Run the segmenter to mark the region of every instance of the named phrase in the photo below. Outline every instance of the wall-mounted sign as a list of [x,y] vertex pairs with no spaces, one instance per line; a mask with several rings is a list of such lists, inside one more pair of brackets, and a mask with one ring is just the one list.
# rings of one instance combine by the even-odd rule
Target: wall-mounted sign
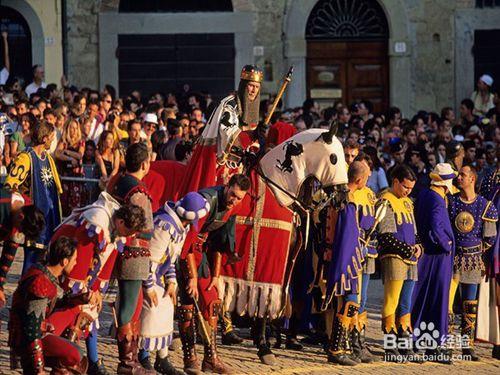
[[45,44],[46,46],[50,46],[54,45],[55,41],[54,37],[48,36],[49,37],[45,37]]
[[254,46],[253,49],[253,55],[256,56],[263,56],[264,54],[264,47],[262,46]]
[[405,42],[396,42],[394,45],[394,51],[397,53],[406,53],[407,47]]
[[320,82],[328,83],[333,82],[335,78],[335,76],[333,72],[329,72],[326,71],[318,73],[318,80],[322,81]]
[[342,96],[342,90],[340,89],[312,89],[311,88],[310,93],[311,98],[316,99],[322,99],[341,98]]

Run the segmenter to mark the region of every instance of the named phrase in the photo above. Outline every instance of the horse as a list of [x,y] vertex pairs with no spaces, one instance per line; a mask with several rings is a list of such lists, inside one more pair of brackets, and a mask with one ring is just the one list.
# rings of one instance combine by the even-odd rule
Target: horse
[[[309,219],[313,210],[317,208],[310,198],[300,193],[306,181],[313,179],[317,187],[326,192],[330,199],[336,199],[338,204],[345,200],[345,189],[347,182],[347,168],[341,143],[333,134],[334,130],[309,129],[292,137],[263,156],[259,163],[248,171],[251,182],[250,190],[241,203],[236,215],[236,250],[241,261],[223,266],[218,290],[225,311],[253,317],[275,319],[283,315],[287,302],[289,283],[295,260],[299,251],[305,247],[309,230]],[[286,160],[287,169],[283,169],[282,160]],[[290,144],[294,149],[290,153]]]
[[[253,317],[276,319],[283,314],[287,299],[288,287],[295,257],[307,240],[310,213],[317,207],[304,203],[312,200],[299,195],[305,181],[313,179],[324,192],[328,200],[333,200],[340,204],[346,199],[347,169],[342,145],[335,135],[336,127],[333,123],[329,129],[310,129],[295,135],[266,153],[257,164],[251,166],[243,160],[248,151],[242,144],[250,144],[247,133],[232,131],[231,136],[220,135],[222,127],[212,117],[198,142],[190,162],[182,174],[182,178],[169,178],[171,196],[163,197],[173,201],[188,192],[215,185],[221,174],[216,172],[223,167],[227,179],[227,171],[245,172],[251,180],[251,188],[236,210],[235,250],[240,260],[235,263],[226,263],[222,268],[218,291],[225,311]],[[164,166],[175,169],[175,163],[164,163],[162,173],[167,173]],[[242,137],[245,142],[238,142]],[[151,169],[156,169],[154,162]]]

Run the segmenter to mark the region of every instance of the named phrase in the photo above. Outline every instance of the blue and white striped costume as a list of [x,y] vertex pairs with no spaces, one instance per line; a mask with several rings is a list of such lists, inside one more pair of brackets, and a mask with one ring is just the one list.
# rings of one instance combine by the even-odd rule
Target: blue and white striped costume
[[141,327],[140,348],[148,350],[165,350],[172,341],[174,309],[173,301],[165,292],[169,283],[176,283],[175,264],[180,254],[190,226],[184,228],[179,217],[175,211],[173,202],[168,202],[154,214],[154,230],[150,245],[151,257],[150,274],[143,286],[148,290],[154,288],[158,297],[158,306],[151,306],[148,300],[144,300],[141,316]]

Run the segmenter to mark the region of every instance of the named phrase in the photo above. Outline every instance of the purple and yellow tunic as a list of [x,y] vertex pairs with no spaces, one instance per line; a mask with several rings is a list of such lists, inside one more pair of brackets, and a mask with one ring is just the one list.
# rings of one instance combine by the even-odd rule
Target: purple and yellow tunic
[[[358,213],[358,219],[360,228],[361,236],[364,239],[366,235],[370,232],[375,222],[375,209],[376,197],[374,192],[368,187],[364,187],[364,188],[357,190],[353,193],[353,201],[357,207]],[[373,274],[375,271],[375,259],[378,255],[377,248],[377,243],[376,239],[370,239],[364,248],[365,261],[363,265],[363,274]]]
[[360,279],[364,257],[360,240],[360,232],[356,205],[352,203],[353,197],[349,194],[350,201],[347,204],[338,214],[338,218],[336,223],[332,248],[332,258],[327,275],[327,293],[330,301],[332,296],[340,296],[350,294],[356,294],[360,293],[361,286]]
[[409,197],[399,198],[388,190],[381,195],[380,199],[382,204],[385,200],[388,204],[388,206],[386,214],[378,226],[378,244],[382,268],[383,282],[397,280],[417,280],[418,276],[417,267],[417,260],[414,254],[414,245],[419,243],[415,221],[413,203]]
[[448,208],[456,243],[456,247],[454,261],[454,278],[463,283],[472,284],[479,284],[485,272],[485,265],[482,256],[483,252],[488,250],[494,243],[496,236],[496,222],[498,218],[498,214],[493,204],[482,196],[478,194],[472,202],[466,202],[458,195],[450,197],[450,203]]

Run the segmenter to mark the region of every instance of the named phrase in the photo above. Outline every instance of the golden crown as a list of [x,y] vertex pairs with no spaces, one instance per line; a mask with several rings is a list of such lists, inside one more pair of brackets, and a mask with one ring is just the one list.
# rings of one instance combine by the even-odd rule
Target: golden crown
[[258,68],[255,66],[246,66],[242,69],[240,77],[243,80],[251,81],[256,82],[262,82],[263,80],[263,71]]

